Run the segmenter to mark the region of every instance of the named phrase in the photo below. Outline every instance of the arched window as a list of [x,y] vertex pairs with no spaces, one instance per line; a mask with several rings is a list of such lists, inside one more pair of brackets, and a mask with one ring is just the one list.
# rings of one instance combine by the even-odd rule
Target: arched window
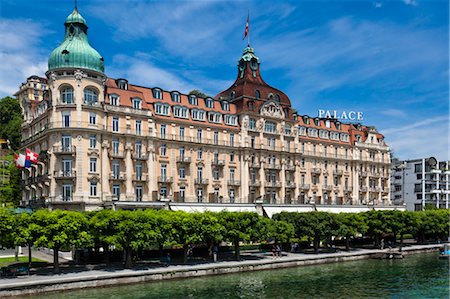
[[280,102],[280,98],[279,94],[275,94],[275,101]]
[[261,95],[259,90],[255,90],[255,97],[256,99],[260,99]]
[[86,88],[84,91],[84,103],[88,105],[97,105],[98,101],[98,96],[96,91],[90,88]]
[[73,93],[73,88],[68,86],[69,87],[64,87],[61,91],[61,103],[66,104],[72,104],[74,101],[74,96],[73,98],[74,91]]

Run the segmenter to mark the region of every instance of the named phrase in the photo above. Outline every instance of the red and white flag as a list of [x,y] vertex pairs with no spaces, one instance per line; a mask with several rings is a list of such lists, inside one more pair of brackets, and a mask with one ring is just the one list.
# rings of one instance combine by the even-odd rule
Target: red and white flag
[[32,162],[33,163],[37,163],[38,161],[38,155],[39,157],[38,153],[36,153],[28,149],[26,149],[26,160],[28,160]]
[[247,19],[246,23],[244,35],[243,39],[244,39],[248,36],[249,32],[249,13]]

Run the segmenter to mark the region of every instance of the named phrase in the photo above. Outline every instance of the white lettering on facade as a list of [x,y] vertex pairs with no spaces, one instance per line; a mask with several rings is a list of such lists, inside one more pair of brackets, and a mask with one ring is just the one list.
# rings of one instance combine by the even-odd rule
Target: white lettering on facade
[[345,111],[339,112],[336,110],[330,110],[320,109],[319,108],[318,113],[319,118],[333,118],[341,120],[362,121],[363,119],[363,112],[353,111]]

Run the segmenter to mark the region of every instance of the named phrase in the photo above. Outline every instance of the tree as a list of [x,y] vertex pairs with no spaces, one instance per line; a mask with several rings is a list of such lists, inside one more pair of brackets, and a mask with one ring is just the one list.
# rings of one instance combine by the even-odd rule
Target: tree
[[417,238],[419,242],[423,242],[427,239],[444,239],[448,238],[450,227],[449,221],[450,211],[446,209],[440,209],[438,210],[428,210],[417,212],[415,212],[416,216],[417,223],[414,233]]
[[249,212],[227,212],[223,211],[223,212],[218,213],[219,220],[221,224],[224,228],[224,239],[229,241],[233,243],[235,248],[235,256],[236,260],[240,260],[240,248],[239,244],[242,240],[243,242],[254,241],[259,241],[265,239],[267,235],[267,232],[261,217],[255,213]]
[[92,244],[92,237],[89,233],[88,221],[83,213],[72,211],[63,211],[59,210],[53,211],[43,210],[39,210],[32,215],[32,221],[38,225],[37,238],[36,237],[35,245],[53,249],[54,261],[54,273],[60,273],[58,252],[62,249],[79,248],[84,246],[88,246]]
[[193,91],[192,89],[189,93],[189,95],[195,95],[197,97],[202,98],[206,98],[209,96],[199,90],[195,89]]
[[346,238],[346,250],[350,250],[350,241],[351,237],[354,237],[359,234],[364,234],[367,229],[363,216],[359,213],[340,213],[336,216],[339,223],[339,227],[337,231],[337,235],[341,236]]
[[365,222],[367,226],[367,235],[374,239],[375,248],[379,246],[381,237],[383,234],[392,233],[392,225],[390,216],[384,213],[387,211],[377,211],[373,210],[366,212],[363,214]]
[[19,149],[21,142],[21,125],[23,121],[22,112],[20,105],[18,100],[10,97],[5,97],[0,100],[0,138],[7,139],[10,141],[10,145],[13,150]]
[[1,247],[6,248],[15,248],[15,235],[17,219],[16,215],[10,210],[4,208],[0,208],[0,243]]
[[294,227],[292,224],[285,221],[280,220],[280,221],[277,220],[265,219],[267,228],[267,233],[268,237],[272,239],[277,243],[281,242],[282,243],[289,242],[292,237],[294,237],[295,229],[294,231]]

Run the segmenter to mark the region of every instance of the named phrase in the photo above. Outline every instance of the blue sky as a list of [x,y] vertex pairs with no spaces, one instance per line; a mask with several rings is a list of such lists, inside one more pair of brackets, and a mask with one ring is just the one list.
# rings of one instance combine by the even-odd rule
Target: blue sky
[[[90,43],[104,56],[106,73],[109,77],[126,77],[132,83],[151,87],[158,86],[165,89],[186,92],[195,88],[213,95],[228,87],[236,77],[236,64],[247,42],[242,40],[246,18],[249,10],[251,44],[260,58],[262,74],[265,81],[287,93],[298,113],[316,116],[319,109],[355,110],[364,112],[364,124],[374,125],[384,134],[395,155],[402,159],[432,156],[449,160],[449,5],[447,0],[335,1],[97,1],[78,0],[78,9],[88,22]],[[0,97],[12,94],[26,77],[33,74],[43,75],[46,69],[48,55],[62,40],[64,31],[63,22],[73,8],[73,1],[36,1],[2,0],[0,4]]]

